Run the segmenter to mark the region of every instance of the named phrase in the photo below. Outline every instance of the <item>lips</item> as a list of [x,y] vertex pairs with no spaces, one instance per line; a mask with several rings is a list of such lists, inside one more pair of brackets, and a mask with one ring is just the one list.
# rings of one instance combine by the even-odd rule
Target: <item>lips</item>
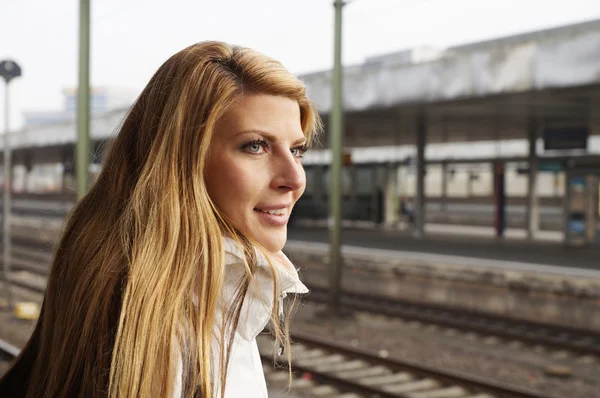
[[260,221],[269,225],[282,226],[286,225],[289,218],[289,205],[278,205],[276,206],[258,206],[253,209],[259,215],[259,219],[263,221]]
[[254,210],[265,213],[280,216],[285,215],[286,211],[285,209],[276,209],[268,210],[255,208]]
[[291,202],[286,204],[258,204],[254,209],[254,210],[271,214],[280,215],[285,214],[291,206]]

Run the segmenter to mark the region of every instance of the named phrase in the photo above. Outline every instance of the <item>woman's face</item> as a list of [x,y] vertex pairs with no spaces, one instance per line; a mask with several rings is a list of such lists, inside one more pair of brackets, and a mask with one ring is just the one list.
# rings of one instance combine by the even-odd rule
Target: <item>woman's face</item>
[[210,197],[222,213],[230,219],[236,227],[274,253],[282,250],[287,238],[287,225],[293,206],[305,190],[305,173],[301,163],[306,141],[300,122],[300,110],[297,102],[288,98],[263,94],[246,94],[231,107],[217,123],[211,144],[206,171],[207,187]]

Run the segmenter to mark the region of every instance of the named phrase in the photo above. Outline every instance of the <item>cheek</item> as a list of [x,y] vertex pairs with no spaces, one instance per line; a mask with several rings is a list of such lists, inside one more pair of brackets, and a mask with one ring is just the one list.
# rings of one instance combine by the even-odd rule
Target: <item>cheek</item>
[[228,185],[227,189],[231,192],[231,201],[241,204],[254,200],[256,196],[257,184],[255,184],[255,180],[256,176],[254,176],[246,170],[237,168],[234,168],[228,175],[229,179],[222,181],[222,185]]
[[209,192],[211,198],[220,210],[224,212],[229,218],[235,218],[235,214],[245,210],[245,205],[252,202],[255,198],[256,185],[254,183],[253,176],[248,169],[230,159],[226,158],[216,160],[211,166],[211,170]]

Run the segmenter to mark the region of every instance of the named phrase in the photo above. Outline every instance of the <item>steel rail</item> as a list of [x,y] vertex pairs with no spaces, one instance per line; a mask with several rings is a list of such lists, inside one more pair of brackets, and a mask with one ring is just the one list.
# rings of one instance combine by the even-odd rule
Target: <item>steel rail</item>
[[[367,351],[329,341],[300,333],[292,333],[291,337],[294,344],[301,344],[310,349],[320,349],[323,353],[323,358],[333,355],[342,355],[348,362],[358,360],[365,362],[365,369],[377,367],[382,367],[393,372],[404,372],[422,379],[432,379],[440,383],[434,388],[450,388],[454,386],[460,387],[468,391],[465,396],[469,396],[481,393],[490,394],[496,398],[547,398],[547,397],[526,389],[516,387],[458,372],[429,367],[409,361],[395,358],[383,358]],[[344,373],[337,371],[331,365],[328,370],[319,370],[319,365],[302,365],[302,360],[293,360],[292,367],[295,373],[309,373],[315,381],[336,387],[342,390],[368,396],[386,398],[409,398],[415,396],[415,392],[394,392],[392,388],[386,388],[385,382],[381,385],[364,381],[369,377],[344,377],[339,375]],[[265,362],[270,361],[272,362],[274,358],[272,354],[261,354]],[[285,363],[276,359],[278,365],[286,367]],[[415,382],[413,378],[407,382]]]

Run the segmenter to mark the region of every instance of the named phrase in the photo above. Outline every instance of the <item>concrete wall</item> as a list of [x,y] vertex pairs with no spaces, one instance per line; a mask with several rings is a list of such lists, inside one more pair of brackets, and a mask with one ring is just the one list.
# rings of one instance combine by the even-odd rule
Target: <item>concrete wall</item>
[[[429,303],[505,316],[512,318],[578,328],[600,331],[600,279],[550,275],[539,272],[529,272],[483,267],[456,266],[448,264],[375,256],[374,255],[344,255],[345,273],[343,284],[345,289],[372,294],[378,294],[421,303]],[[289,254],[297,267],[304,269],[303,278],[306,283],[325,284],[327,279],[322,274],[328,255],[325,251],[296,246],[293,242],[288,242],[285,252]]]

